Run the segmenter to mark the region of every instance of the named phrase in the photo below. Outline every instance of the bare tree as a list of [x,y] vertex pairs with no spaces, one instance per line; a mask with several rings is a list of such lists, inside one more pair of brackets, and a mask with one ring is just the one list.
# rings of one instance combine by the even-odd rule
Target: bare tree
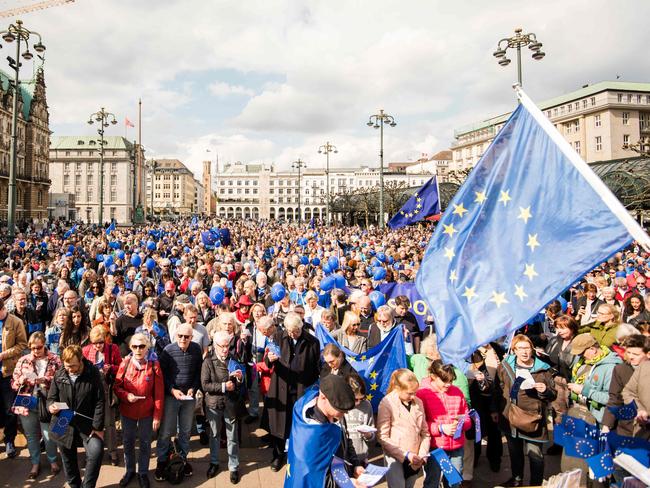
[[386,211],[390,217],[394,215],[404,204],[410,196],[407,191],[409,187],[406,181],[390,180],[384,183],[384,203]]

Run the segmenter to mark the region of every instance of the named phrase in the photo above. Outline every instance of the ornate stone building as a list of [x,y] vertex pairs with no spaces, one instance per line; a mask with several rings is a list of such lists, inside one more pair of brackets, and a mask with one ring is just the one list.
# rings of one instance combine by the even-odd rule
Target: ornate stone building
[[[48,217],[48,192],[50,187],[48,150],[50,141],[49,116],[43,70],[39,68],[34,79],[20,82],[18,100],[16,185],[16,223],[26,220],[42,221]],[[0,220],[6,225],[8,214],[8,201],[11,137],[11,128],[14,88],[10,77],[5,73],[0,71]]]

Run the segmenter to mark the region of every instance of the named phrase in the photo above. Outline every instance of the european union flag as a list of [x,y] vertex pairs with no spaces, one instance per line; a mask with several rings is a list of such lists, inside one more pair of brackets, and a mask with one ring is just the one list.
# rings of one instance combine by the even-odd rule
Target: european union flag
[[214,234],[210,231],[204,231],[202,232],[201,233],[201,239],[204,245],[209,246],[214,246],[217,239]]
[[634,400],[628,404],[619,406],[608,406],[607,408],[612,412],[616,419],[621,420],[631,420],[635,418],[637,414],[637,406]]
[[452,464],[448,456],[444,450],[440,448],[438,448],[433,451],[430,454],[435,460],[438,464],[444,476],[447,480],[449,486],[453,486],[461,484],[463,482],[463,478],[458,471]]
[[335,343],[346,355],[348,360],[353,367],[365,381],[367,394],[366,398],[372,405],[373,411],[377,411],[380,402],[388,389],[391,375],[395,370],[407,367],[403,336],[401,327],[395,327],[382,342],[366,352],[358,355],[337,343],[336,341],[322,325],[318,324],[316,328],[316,335],[321,344],[321,350],[327,343]]
[[50,431],[55,434],[59,436],[63,436],[67,430],[70,422],[76,413],[71,409],[67,409],[59,412],[55,422],[53,421],[50,427]]
[[423,331],[426,327],[425,319],[429,313],[428,306],[418,292],[414,282],[401,283],[391,282],[389,283],[383,283],[378,286],[377,289],[386,296],[388,303],[391,304],[391,299],[401,295],[408,297],[411,304],[409,311],[411,311],[416,318],[419,328]]
[[332,477],[339,488],[354,488],[354,485],[351,480],[345,468],[345,464],[342,458],[335,456],[334,457],[331,464],[331,469]]
[[521,105],[515,110],[450,203],[429,243],[416,278],[417,290],[428,303],[435,320],[439,351],[444,361],[458,366],[481,345],[507,335],[525,323],[549,302],[596,265],[630,243],[633,237],[648,247],[650,240],[615,197],[581,159],[527,96],[520,90]]
[[284,488],[323,488],[326,476],[335,453],[341,441],[341,429],[339,425],[330,423],[322,424],[307,418],[305,414],[309,407],[315,405],[319,390],[318,385],[314,385],[306,391],[302,397],[295,403],[292,415],[292,425],[289,439],[286,472],[284,484]]
[[64,233],[64,238],[67,239],[69,238],[75,233],[77,229],[77,225],[76,224]]
[[397,229],[420,221],[432,215],[440,214],[441,211],[437,178],[435,176],[429,180],[418,190],[390,220],[387,224],[391,229]]
[[594,456],[600,452],[599,445],[599,441],[596,439],[572,437],[566,437],[564,445],[564,453],[568,456],[586,459],[590,457]]
[[106,230],[106,234],[107,236],[111,234],[115,229],[116,228],[115,221],[111,221],[111,222],[107,229]]
[[613,458],[611,453],[608,449],[598,454],[586,459],[587,463],[594,475],[595,480],[605,478],[614,472],[614,467]]

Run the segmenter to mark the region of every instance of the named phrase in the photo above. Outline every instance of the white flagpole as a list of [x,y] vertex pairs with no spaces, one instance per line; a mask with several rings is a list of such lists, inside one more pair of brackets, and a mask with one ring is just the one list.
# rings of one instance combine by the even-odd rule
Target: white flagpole
[[650,252],[650,237],[639,225],[611,191],[576,152],[550,121],[526,94],[518,83],[513,86],[521,103],[563,153],[576,168],[614,214],[626,228],[632,237],[646,250]]

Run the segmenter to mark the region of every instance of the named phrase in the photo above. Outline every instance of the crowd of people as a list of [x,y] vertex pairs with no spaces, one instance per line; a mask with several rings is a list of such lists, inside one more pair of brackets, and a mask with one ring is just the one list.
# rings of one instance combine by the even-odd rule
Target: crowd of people
[[[469,487],[483,450],[491,471],[500,472],[505,437],[512,476],[503,486],[524,486],[525,457],[530,463],[530,485],[542,485],[545,456],[561,454],[561,446],[552,445],[549,427],[571,413],[607,431],[650,440],[650,383],[641,379],[650,369],[650,295],[646,288],[650,255],[635,247],[622,251],[585,275],[513,336],[481,346],[463,366],[444,364],[438,351],[432,316],[421,327],[408,296],[394,296],[386,303],[375,300],[380,283],[413,283],[432,229],[428,223],[394,231],[330,225],[269,222],[193,221],[114,229],[56,223],[41,230],[28,229],[0,250],[3,272],[0,282],[0,420],[7,459],[17,457],[15,441],[19,426],[27,440],[32,481],[40,477],[43,450],[52,476],[63,470],[69,487],[95,487],[103,461],[125,467],[120,487],[135,481],[148,488],[151,450],[155,439],[155,479],[161,481],[193,476],[190,438],[194,432],[209,449],[208,479],[219,474],[219,451],[225,436],[230,482],[239,483],[240,423],[258,424],[267,434],[271,470],[284,468],[294,406],[311,388],[321,389],[307,416],[315,422],[338,424],[343,431],[338,453],[356,487],[377,444],[382,448],[388,487],[412,487],[423,471],[425,487],[450,486],[430,451],[442,448]],[[390,385],[375,413],[367,397],[367,386],[343,351],[361,355],[377,346],[397,327],[405,340],[408,367],[391,372]],[[636,402],[635,418],[620,421],[609,408]],[[338,344],[322,345],[314,333],[319,326],[328,331]],[[462,421],[472,409],[479,419],[483,442],[475,442],[477,422]],[[77,448],[85,448],[85,470],[82,480]]]

